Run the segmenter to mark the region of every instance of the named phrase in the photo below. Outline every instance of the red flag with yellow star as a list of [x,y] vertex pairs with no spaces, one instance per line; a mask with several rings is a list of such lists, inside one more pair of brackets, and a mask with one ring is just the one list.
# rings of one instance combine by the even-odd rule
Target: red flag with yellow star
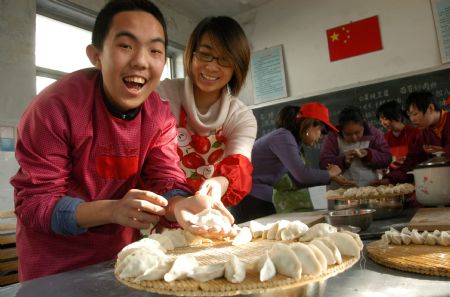
[[383,49],[382,48],[381,36],[378,19],[378,15],[368,18],[346,24],[330,29],[326,31],[329,49],[330,61],[334,61]]

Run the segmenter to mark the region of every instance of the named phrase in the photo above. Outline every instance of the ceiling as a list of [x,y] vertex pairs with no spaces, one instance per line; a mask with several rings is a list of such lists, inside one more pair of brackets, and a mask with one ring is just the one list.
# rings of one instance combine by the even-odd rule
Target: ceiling
[[271,1],[272,0],[154,0],[155,4],[159,5],[163,5],[182,15],[186,16],[197,21],[199,21],[207,16],[222,15],[232,16],[233,17],[251,10]]

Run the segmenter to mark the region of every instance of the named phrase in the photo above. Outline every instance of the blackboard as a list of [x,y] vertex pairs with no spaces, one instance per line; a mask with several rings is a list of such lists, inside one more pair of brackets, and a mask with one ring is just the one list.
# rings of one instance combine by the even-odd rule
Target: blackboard
[[[376,116],[376,111],[379,106],[388,101],[396,100],[404,105],[404,103],[409,94],[415,91],[427,90],[434,94],[442,106],[450,95],[450,69],[445,69],[409,76],[342,90],[305,98],[298,99],[259,108],[254,108],[253,111],[258,123],[258,132],[257,137],[264,135],[275,129],[275,121],[277,113],[286,105],[295,105],[299,106],[304,103],[314,101],[318,101],[326,105],[330,112],[330,119],[333,124],[337,124],[338,115],[343,108],[350,105],[358,106],[362,111],[363,115],[367,121],[384,131],[379,122]],[[320,143],[310,147],[306,147],[305,152],[306,158],[315,166],[318,162],[320,147]]]

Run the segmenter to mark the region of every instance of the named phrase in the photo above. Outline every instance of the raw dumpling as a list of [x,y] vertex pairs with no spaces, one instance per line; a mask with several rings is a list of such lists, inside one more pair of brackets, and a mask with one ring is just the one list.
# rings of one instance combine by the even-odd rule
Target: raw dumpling
[[316,238],[325,244],[331,250],[333,255],[335,259],[337,264],[341,264],[342,262],[342,256],[338,248],[334,242],[329,238],[327,237]]
[[354,239],[358,246],[360,250],[362,250],[364,245],[363,244],[362,240],[361,240],[359,235],[353,232],[347,231],[342,231],[342,233],[345,233],[349,235]]
[[140,240],[127,245],[119,252],[117,257],[119,262],[120,261],[128,255],[139,249],[144,248],[149,250],[158,249],[162,250],[162,252],[166,252],[166,251],[161,245],[158,241],[152,239],[146,238],[144,238]]
[[243,227],[239,232],[235,238],[233,239],[232,244],[233,245],[235,246],[245,244],[252,241],[252,233],[249,227]]
[[252,237],[255,238],[257,238],[262,237],[263,231],[267,229],[266,226],[256,221],[253,220],[249,222],[249,227],[252,233]]
[[188,273],[188,277],[201,282],[206,282],[210,280],[222,277],[224,275],[224,271],[225,267],[223,263],[216,263],[214,264],[204,265],[196,267],[192,271]]
[[302,271],[302,266],[298,258],[288,245],[281,243],[275,243],[272,247],[269,253],[270,258],[274,264],[277,272],[283,275],[294,278],[300,278]]
[[166,229],[168,230],[164,230],[161,234],[169,238],[175,248],[188,246],[187,245],[187,241],[185,235],[184,235],[186,231],[185,231],[182,229]]
[[271,279],[272,278],[276,275],[276,269],[274,264],[270,258],[268,252],[265,253],[267,254],[265,254],[258,259],[256,263],[256,268],[259,272],[259,278],[261,282],[263,282]]
[[327,265],[327,260],[324,255],[321,251],[317,246],[313,245],[310,244],[309,247],[314,253],[317,259],[321,266],[323,272],[327,270],[328,263]]
[[168,251],[170,251],[174,249],[175,247],[170,238],[164,235],[160,234],[150,234],[148,238],[151,239],[158,241],[162,247]]
[[168,271],[170,267],[169,263],[170,263],[169,257],[164,254],[161,250],[155,249],[153,252],[144,248],[131,253],[118,262],[116,266],[115,271],[121,279],[134,278],[145,275],[154,280],[163,278],[164,273]]
[[325,223],[319,223],[315,225],[314,225],[305,232],[301,238],[300,236],[300,241],[304,242],[305,241],[310,241],[317,237],[325,237],[329,235],[330,234],[337,232],[337,228],[329,224]]
[[322,267],[320,263],[317,259],[313,250],[307,245],[303,243],[298,242],[290,244],[290,247],[300,261],[302,265],[302,270],[303,274],[316,275],[322,273]]
[[223,216],[221,212],[217,210],[213,209],[207,209],[197,214],[191,219],[191,223],[199,226],[212,227],[218,226],[226,232],[230,231],[231,229],[231,224],[228,219],[227,217]]
[[245,265],[237,256],[233,255],[232,256],[229,261],[225,263],[225,269],[224,273],[225,277],[229,282],[234,283],[240,283],[245,280],[246,274],[246,269]]
[[437,239],[439,245],[444,246],[449,246],[450,244],[450,234],[446,231],[442,231]]
[[297,220],[290,222],[288,226],[280,232],[280,239],[284,241],[287,240],[292,240],[297,239],[303,235],[309,228],[307,225],[302,222],[298,220]]
[[268,229],[267,236],[266,238],[270,240],[276,240],[277,238],[277,233],[282,230],[288,226],[290,222],[286,220],[281,220],[276,222]]
[[171,282],[175,280],[182,279],[186,278],[190,273],[199,266],[199,264],[195,257],[189,254],[184,254],[177,257],[169,271],[164,275],[164,280],[167,282]]
[[325,257],[327,262],[327,265],[331,265],[336,264],[336,260],[330,248],[324,244],[324,242],[317,238],[315,239],[313,239],[310,244],[315,246],[319,249],[320,249],[322,253]]
[[424,243],[424,239],[422,235],[417,231],[419,230],[413,229],[411,232],[411,236],[412,242],[413,244],[417,244],[420,245]]
[[213,241],[211,239],[207,238],[197,235],[195,235],[189,232],[185,232],[185,236],[186,240],[188,246],[198,246],[207,243],[212,243]]
[[339,250],[342,255],[345,255],[355,257],[359,257],[360,253],[360,249],[357,244],[353,237],[348,234],[339,232],[329,234],[329,238],[335,243]]

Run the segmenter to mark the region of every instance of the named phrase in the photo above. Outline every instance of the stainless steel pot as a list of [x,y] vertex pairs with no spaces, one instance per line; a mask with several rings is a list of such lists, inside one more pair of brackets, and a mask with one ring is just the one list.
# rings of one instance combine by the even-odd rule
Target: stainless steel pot
[[414,175],[416,198],[419,203],[425,206],[441,206],[450,205],[450,160],[441,154],[436,153],[436,156],[428,160],[417,165],[412,172],[408,172]]

